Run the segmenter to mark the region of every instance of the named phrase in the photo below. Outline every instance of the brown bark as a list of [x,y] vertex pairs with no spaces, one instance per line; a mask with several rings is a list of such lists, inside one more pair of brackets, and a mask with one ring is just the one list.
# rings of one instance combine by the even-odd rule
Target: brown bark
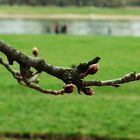
[[[6,55],[8,60],[9,64],[6,62],[1,58],[0,59],[0,64],[2,64],[13,76],[19,83],[27,87],[33,88],[34,89],[40,92],[47,94],[59,95],[60,94],[69,93],[73,92],[74,84],[77,88],[79,93],[82,92],[86,94],[87,95],[91,95],[95,92],[91,89],[86,87],[93,86],[110,86],[119,87],[120,84],[127,83],[133,81],[140,80],[140,73],[137,73],[133,72],[124,76],[124,77],[116,79],[103,81],[94,80],[92,81],[84,81],[83,79],[90,74],[95,74],[98,70],[98,64],[97,64],[100,59],[100,57],[96,57],[87,63],[82,63],[77,66],[73,68],[65,68],[59,67],[49,64],[46,63],[44,59],[34,58],[27,55],[23,53],[11,46],[2,41],[0,41],[0,51]],[[61,90],[43,89],[39,84],[39,82],[38,78],[41,73],[41,72],[45,72],[57,78],[62,80],[66,85]],[[14,60],[15,61],[20,65],[20,70],[18,71],[13,70],[13,69],[9,66],[14,64]],[[36,73],[33,73],[30,68],[32,67],[36,69]]]

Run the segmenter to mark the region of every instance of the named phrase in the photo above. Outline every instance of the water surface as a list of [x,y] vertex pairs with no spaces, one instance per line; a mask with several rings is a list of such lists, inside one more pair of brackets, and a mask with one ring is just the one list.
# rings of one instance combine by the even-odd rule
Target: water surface
[[94,20],[96,19],[90,20],[60,20],[62,19],[55,21],[57,20],[37,19],[22,19],[16,18],[12,19],[6,18],[8,19],[3,18],[5,19],[0,19],[0,34],[6,33],[7,34],[46,34],[51,33],[49,34],[54,34],[54,28],[56,21],[59,25],[59,28],[65,24],[67,25],[67,34],[78,35],[123,35],[140,36],[140,20]]

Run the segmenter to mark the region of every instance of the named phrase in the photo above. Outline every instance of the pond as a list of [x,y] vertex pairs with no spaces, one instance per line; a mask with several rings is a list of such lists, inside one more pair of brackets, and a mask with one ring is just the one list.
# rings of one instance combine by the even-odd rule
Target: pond
[[46,33],[54,34],[54,27],[57,21],[60,29],[64,24],[67,26],[67,34],[78,35],[123,35],[140,36],[140,20],[97,20],[93,19],[89,20],[78,20],[80,19],[74,20],[76,19],[70,20],[64,20],[58,19],[60,20],[44,19],[22,19],[16,18],[18,19],[8,18],[9,19],[2,18],[0,20],[0,34],[6,33],[7,34],[48,34]]

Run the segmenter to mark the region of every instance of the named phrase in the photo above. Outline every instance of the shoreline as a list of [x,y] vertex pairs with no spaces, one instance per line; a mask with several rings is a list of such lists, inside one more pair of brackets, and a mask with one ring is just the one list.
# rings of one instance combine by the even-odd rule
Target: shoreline
[[13,13],[15,14],[9,13],[0,13],[0,17],[1,19],[4,18],[10,18],[25,19],[69,19],[73,20],[71,19],[91,20],[97,19],[98,20],[107,20],[105,19],[110,20],[140,20],[140,15],[106,15],[88,14],[84,15],[86,14],[17,14]]

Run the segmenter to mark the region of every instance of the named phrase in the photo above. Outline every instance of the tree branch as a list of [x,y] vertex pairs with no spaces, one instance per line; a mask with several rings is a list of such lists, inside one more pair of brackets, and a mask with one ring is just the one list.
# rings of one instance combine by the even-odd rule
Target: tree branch
[[9,65],[12,65],[14,61],[15,61],[21,65],[23,65],[25,67],[32,67],[36,69],[38,71],[43,71],[48,73],[49,74],[58,78],[61,78],[63,72],[63,68],[58,67],[45,63],[45,60],[37,58],[33,58],[28,56],[23,53],[22,53],[16,49],[7,44],[3,41],[0,41],[0,51],[4,53],[7,57],[9,62]]
[[93,81],[82,81],[83,86],[112,86],[119,87],[120,84],[122,84],[134,81],[140,80],[140,73],[132,72],[126,75],[121,78],[111,80],[99,81],[95,80]]
[[35,84],[37,81],[38,83],[37,79],[40,73],[37,73],[33,75],[32,79],[28,79],[30,80],[25,82],[24,81],[22,77],[19,72],[16,71],[12,69],[9,65],[10,64],[8,64],[1,59],[3,58],[0,58],[0,64],[2,64],[13,76],[18,82],[18,83],[22,85],[36,90],[45,94],[50,94],[57,95],[62,94],[64,93],[64,89],[60,90],[50,90],[52,89],[48,90],[44,89],[39,86],[40,85]]
[[[38,49],[34,47],[33,54],[35,58],[29,56],[23,53],[11,46],[2,41],[0,41],[0,51],[6,55],[8,60],[9,64],[6,62],[1,58],[0,59],[0,64],[2,64],[13,76],[20,84],[38,91],[45,94],[50,94],[57,95],[67,93],[72,93],[74,89],[75,85],[77,88],[79,93],[83,92],[84,94],[88,95],[92,95],[95,93],[93,89],[89,88],[89,86],[111,86],[118,87],[121,85],[119,84],[127,83],[133,81],[140,80],[140,73],[137,73],[133,72],[124,76],[124,77],[116,79],[103,81],[94,80],[92,81],[85,81],[83,80],[86,76],[95,74],[98,70],[99,69],[99,65],[98,63],[100,59],[100,57],[96,57],[90,61],[86,63],[81,63],[77,66],[73,68],[65,68],[54,66],[50,64],[47,64],[44,59],[41,59],[37,58],[38,54]],[[39,75],[43,72],[45,72],[57,78],[62,80],[65,84],[61,90],[43,89],[39,84]],[[19,72],[14,70],[9,66],[14,64],[14,60],[15,61],[19,64],[20,68]],[[37,70],[35,73],[31,71],[31,67]]]

